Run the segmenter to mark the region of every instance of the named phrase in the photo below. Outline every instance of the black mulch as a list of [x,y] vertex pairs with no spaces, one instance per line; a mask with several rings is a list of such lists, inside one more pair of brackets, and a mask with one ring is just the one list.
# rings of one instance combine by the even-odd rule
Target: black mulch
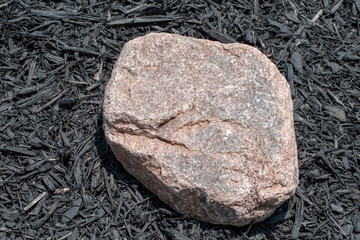
[[[71,1],[0,0],[0,239],[298,239],[360,239],[360,53],[360,0],[316,0],[311,1],[291,0],[233,0],[229,1],[213,0],[153,0],[149,1],[133,0],[83,0]],[[101,115],[104,88],[110,76],[113,65],[124,43],[149,32],[166,32],[227,42],[241,42],[257,47],[271,59],[288,79],[293,96],[296,133],[299,152],[300,184],[295,196],[281,207],[266,221],[239,228],[212,225],[183,217],[166,206],[127,173],[115,159],[104,140]]]

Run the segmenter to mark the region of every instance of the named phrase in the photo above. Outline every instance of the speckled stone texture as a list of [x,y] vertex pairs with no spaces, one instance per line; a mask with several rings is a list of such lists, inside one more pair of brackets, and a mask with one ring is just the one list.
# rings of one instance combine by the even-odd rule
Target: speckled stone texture
[[152,33],[126,43],[114,67],[111,79],[106,88],[104,104],[104,128],[106,139],[115,155],[128,172],[154,193],[164,202],[183,215],[212,223],[240,226],[248,224],[252,221],[259,221],[271,215],[277,207],[293,195],[298,183],[298,171],[297,148],[295,139],[292,101],[288,83],[273,63],[258,50],[250,46],[236,43],[228,44],[164,33]]

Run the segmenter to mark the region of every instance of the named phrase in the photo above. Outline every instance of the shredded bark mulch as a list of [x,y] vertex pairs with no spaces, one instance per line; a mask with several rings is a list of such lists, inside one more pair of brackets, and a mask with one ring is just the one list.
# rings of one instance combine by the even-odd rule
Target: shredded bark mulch
[[[184,0],[60,1],[0,0],[0,239],[360,239],[360,233],[360,21],[360,0],[339,0],[305,1],[295,0],[259,1]],[[295,110],[294,115],[300,167],[300,184],[294,197],[282,206],[267,220],[240,228],[214,225],[183,217],[165,205],[127,173],[115,159],[108,147],[103,136],[101,111],[104,89],[116,59],[125,42],[150,32],[166,32],[219,41],[224,43],[239,42],[257,47],[277,65],[290,84]]]

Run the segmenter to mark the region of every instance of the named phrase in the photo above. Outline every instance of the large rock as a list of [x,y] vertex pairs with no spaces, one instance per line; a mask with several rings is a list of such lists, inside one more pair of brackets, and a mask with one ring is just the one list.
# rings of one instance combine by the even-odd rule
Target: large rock
[[290,94],[289,85],[273,63],[257,49],[243,44],[226,44],[163,33],[156,33],[137,38],[125,44],[113,70],[112,77],[106,88],[104,104],[104,127],[106,139],[115,155],[127,171],[172,208],[186,216],[217,224],[226,224],[240,226],[266,218],[279,206],[293,195],[298,182],[297,150],[294,131],[292,100]]

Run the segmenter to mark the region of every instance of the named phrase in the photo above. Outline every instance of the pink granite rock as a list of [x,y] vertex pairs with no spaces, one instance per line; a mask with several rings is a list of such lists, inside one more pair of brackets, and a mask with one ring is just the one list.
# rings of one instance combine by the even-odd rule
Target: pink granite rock
[[258,50],[250,46],[236,43],[228,44],[164,33],[152,33],[126,43],[114,67],[111,79],[106,88],[104,104],[104,127],[106,139],[115,155],[128,172],[154,193],[164,202],[183,215],[212,223],[240,226],[264,219],[273,213],[275,209],[294,194],[298,181],[297,149],[294,130],[292,101],[288,83],[273,63]]

